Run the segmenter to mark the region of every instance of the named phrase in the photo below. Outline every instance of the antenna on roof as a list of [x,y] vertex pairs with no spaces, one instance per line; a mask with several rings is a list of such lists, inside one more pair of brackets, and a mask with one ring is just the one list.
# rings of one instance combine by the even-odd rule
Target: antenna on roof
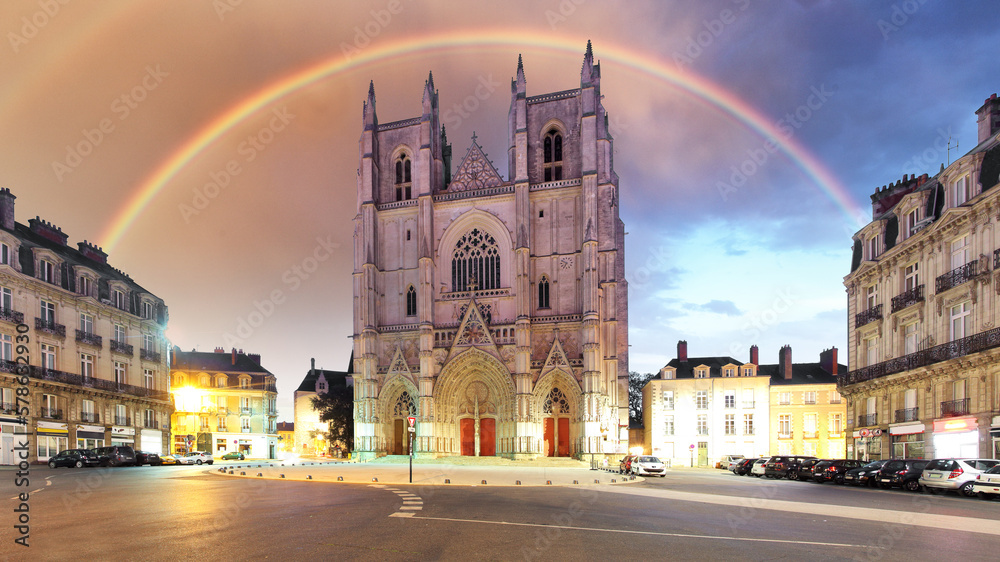
[[949,136],[947,147],[947,158],[948,164],[946,165],[950,166],[950,150],[953,148],[957,149],[959,146],[959,142],[956,138],[955,143],[953,147],[951,143],[953,137]]

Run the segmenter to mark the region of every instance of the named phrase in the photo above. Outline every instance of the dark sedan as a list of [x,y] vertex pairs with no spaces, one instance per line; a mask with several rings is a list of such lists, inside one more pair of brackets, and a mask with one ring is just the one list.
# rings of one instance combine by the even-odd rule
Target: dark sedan
[[874,486],[878,483],[871,477],[876,474],[881,467],[889,461],[887,460],[877,460],[868,463],[861,467],[849,470],[845,473],[844,480],[845,484]]
[[879,486],[883,488],[899,487],[913,492],[920,491],[921,487],[919,479],[925,467],[929,464],[930,460],[912,459],[904,460],[892,460],[883,466],[880,472]]
[[790,470],[787,477],[791,480],[808,480],[812,478],[812,470],[815,465],[823,459],[816,458],[803,460],[795,466],[794,470]]
[[100,460],[93,450],[87,449],[68,449],[60,452],[48,461],[48,466],[53,469],[59,467],[72,467],[81,468],[87,466],[96,466],[100,464]]
[[136,451],[135,455],[136,457],[136,466],[141,466],[145,464],[152,466],[159,466],[163,464],[161,457],[156,452]]
[[734,469],[734,473],[738,475],[748,475],[754,463],[758,459],[754,458],[746,458],[739,462],[739,463]]
[[812,479],[816,482],[820,483],[832,481],[838,484],[844,484],[846,472],[851,469],[860,468],[864,463],[863,461],[848,459],[833,459],[819,462],[813,468]]

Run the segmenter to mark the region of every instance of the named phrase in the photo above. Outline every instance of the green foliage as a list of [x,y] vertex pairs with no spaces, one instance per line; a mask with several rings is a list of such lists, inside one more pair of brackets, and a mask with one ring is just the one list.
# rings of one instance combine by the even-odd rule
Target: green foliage
[[648,373],[644,374],[633,371],[629,373],[629,420],[630,424],[642,424],[642,389],[648,381],[654,377],[656,373]]
[[328,422],[327,440],[331,447],[338,443],[345,449],[349,451],[353,450],[354,438],[354,390],[352,386],[331,386],[328,392],[312,398],[312,408],[319,412],[321,421]]

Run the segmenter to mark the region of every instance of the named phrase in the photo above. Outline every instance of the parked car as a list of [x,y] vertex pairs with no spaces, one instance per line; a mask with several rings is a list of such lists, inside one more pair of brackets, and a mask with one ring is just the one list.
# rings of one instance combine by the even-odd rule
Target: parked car
[[630,473],[631,469],[631,464],[638,455],[632,455],[630,454],[620,460],[619,469],[619,473],[624,474]]
[[816,463],[820,462],[822,459],[815,458],[803,460],[789,469],[787,476],[788,480],[808,480],[812,478],[812,470]]
[[820,483],[832,481],[838,484],[845,484],[845,473],[850,469],[859,468],[866,463],[862,461],[850,459],[834,459],[820,461],[813,466],[812,479],[816,482]]
[[175,465],[180,464],[179,459],[182,455],[178,454],[168,454],[170,455],[165,455],[160,458],[161,462],[161,465]]
[[213,457],[207,453],[199,451],[193,451],[178,459],[181,464],[193,464],[198,465],[207,464],[211,465],[214,461]]
[[162,464],[162,460],[158,453],[155,452],[135,451],[136,466],[141,466],[147,464],[151,466],[158,466]]
[[849,470],[844,474],[844,484],[874,486],[877,484],[876,479],[872,477],[877,474],[880,469],[889,461],[887,460],[877,460],[868,463],[861,467]]
[[992,499],[996,496],[1000,496],[1000,464],[999,464],[977,475],[971,490],[982,499]]
[[136,463],[136,457],[134,449],[129,446],[111,446],[109,447],[102,447],[94,449],[95,453],[99,457],[101,466],[134,466]]
[[734,474],[739,475],[747,475],[756,461],[756,458],[745,458],[737,463],[733,470]]
[[764,476],[775,478],[780,478],[788,476],[790,470],[799,464],[803,461],[815,458],[811,456],[796,456],[781,455],[777,456],[772,456],[767,462],[764,467]]
[[921,486],[919,482],[921,474],[930,461],[918,459],[906,459],[904,460],[891,460],[883,466],[880,472],[879,483],[880,487],[885,488],[899,487],[911,491],[919,491]]
[[222,455],[221,459],[226,460],[244,460],[245,458],[244,453],[237,451],[233,451]]
[[635,458],[631,464],[631,473],[638,475],[648,475],[665,477],[665,465],[656,456],[647,456],[643,455]]
[[726,455],[717,463],[716,468],[731,470],[734,463],[739,460],[745,457],[742,455]]
[[48,461],[48,466],[53,469],[59,467],[72,467],[81,468],[87,466],[96,466],[100,464],[100,460],[93,450],[87,449],[68,449],[60,452]]
[[919,485],[924,486],[927,491],[933,493],[940,491],[955,490],[966,496],[974,496],[973,486],[977,476],[983,472],[1000,464],[1000,460],[990,459],[962,458],[964,459],[934,459],[927,465],[919,479]]
[[765,466],[769,459],[770,458],[760,458],[755,460],[750,470],[749,474],[758,478],[764,475],[765,471]]

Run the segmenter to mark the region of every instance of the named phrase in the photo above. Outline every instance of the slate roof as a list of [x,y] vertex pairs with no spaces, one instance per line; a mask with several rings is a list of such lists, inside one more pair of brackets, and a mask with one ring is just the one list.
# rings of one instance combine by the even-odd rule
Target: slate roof
[[175,347],[172,355],[171,369],[192,372],[201,372],[244,373],[252,375],[274,375],[249,356],[237,351],[235,365],[232,359],[233,355],[231,351],[227,352],[203,352],[193,351],[187,352],[181,351]]
[[278,422],[276,425],[276,432],[289,432],[294,431],[294,422]]
[[318,369],[310,369],[300,385],[295,392],[315,392],[316,382],[320,374],[323,374],[330,385],[346,386],[346,379],[354,375],[353,367],[354,365],[352,352],[349,362],[347,371],[338,371]]
[[[837,384],[837,377],[829,373],[822,368],[820,363],[792,363],[792,379],[786,379],[779,373],[779,364],[761,365],[757,368],[759,374],[771,376],[770,385],[775,386],[780,386],[802,384]],[[846,374],[848,370],[846,365],[838,364],[837,373]]]
[[745,363],[728,356],[720,356],[718,357],[689,357],[687,361],[681,362],[676,358],[670,361],[666,366],[676,368],[676,379],[694,378],[694,368],[704,365],[709,367],[709,377],[722,377],[722,367],[729,364],[739,367]]

